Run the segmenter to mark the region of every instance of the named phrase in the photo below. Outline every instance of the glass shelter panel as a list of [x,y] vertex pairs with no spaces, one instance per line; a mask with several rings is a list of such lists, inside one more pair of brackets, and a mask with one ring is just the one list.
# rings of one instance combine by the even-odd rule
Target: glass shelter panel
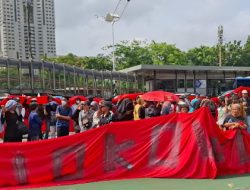
[[[20,89],[19,76],[19,71],[17,67],[13,68],[15,67],[11,67],[9,68],[9,72],[10,88],[13,89]],[[6,78],[7,80],[7,77]]]
[[36,68],[34,69],[33,70],[33,77],[34,81],[33,79],[34,88],[37,89],[42,89],[42,83],[43,85],[42,76],[42,72],[40,68]]
[[112,83],[111,79],[104,79],[104,83],[103,94],[104,97],[111,97],[112,95],[111,88],[112,90]]
[[96,94],[97,96],[101,96],[102,94],[103,83],[102,78],[96,78],[96,90],[97,90]]
[[53,71],[48,69],[49,68],[45,68],[42,74],[44,75],[44,77],[45,89],[52,90],[53,86]]
[[7,89],[7,68],[6,67],[2,67],[1,65],[0,70],[0,88],[3,89]]
[[21,71],[21,76],[22,80],[20,85],[22,89],[30,89],[31,87],[30,81],[31,77],[30,69],[28,68],[22,68]]

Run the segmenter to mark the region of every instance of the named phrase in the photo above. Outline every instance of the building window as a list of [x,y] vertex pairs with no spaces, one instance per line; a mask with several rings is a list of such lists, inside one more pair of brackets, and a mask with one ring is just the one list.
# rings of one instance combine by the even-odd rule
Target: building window
[[194,80],[192,79],[187,79],[187,83],[186,81],[187,88],[193,88],[194,86]]
[[185,83],[184,79],[178,79],[178,88],[185,88]]

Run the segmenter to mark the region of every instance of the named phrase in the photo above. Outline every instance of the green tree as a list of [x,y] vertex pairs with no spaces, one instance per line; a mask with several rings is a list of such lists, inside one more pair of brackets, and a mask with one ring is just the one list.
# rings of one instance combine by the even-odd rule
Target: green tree
[[250,36],[248,36],[248,38],[243,48],[242,53],[242,58],[241,65],[244,66],[250,66]]
[[149,51],[153,61],[153,64],[158,65],[182,65],[186,64],[186,56],[184,52],[183,52],[179,49],[175,47],[175,45],[164,43],[156,43],[155,41],[151,41],[153,42],[149,45]]
[[[122,41],[115,45],[116,70],[120,70],[138,65],[146,64],[165,65],[189,65],[218,66],[218,57],[219,51],[217,45],[211,47],[207,46],[203,46],[197,47],[190,49],[186,52],[182,51],[172,44],[168,44],[164,42],[159,43],[154,41],[151,42],[134,40],[133,42],[127,41]],[[53,58],[46,58],[45,60],[58,63],[63,63],[80,67],[88,69],[105,70],[112,70],[112,54],[113,46],[107,46],[103,48],[103,49],[109,52],[107,56],[105,55],[100,55],[89,57],[79,57],[71,53],[64,56],[60,56]],[[243,47],[240,41],[235,40],[222,45],[222,66],[250,66],[250,35]]]
[[86,57],[82,58],[83,67],[87,69],[104,70],[112,70],[112,63],[109,57],[108,56],[98,55],[95,57]]
[[188,65],[195,65],[212,66],[216,66],[218,62],[218,52],[216,47],[201,46],[198,48],[193,48],[189,50],[188,51],[186,55],[187,57],[187,61]]
[[242,60],[243,48],[241,44],[241,41],[234,40],[232,43],[231,41],[223,45],[222,50],[223,50],[223,54],[222,55],[223,61],[222,65],[227,66],[242,66]]
[[[123,41],[115,45],[115,51],[116,65],[116,69],[118,70],[123,69],[134,66],[144,64],[153,64],[151,56],[147,47],[148,46],[146,42],[144,42],[135,40],[131,42],[127,41]],[[113,47],[111,46],[107,46],[105,50],[110,49]],[[112,59],[112,53],[110,53],[110,59]]]
[[87,69],[104,70],[111,70],[112,68],[112,64],[110,59],[108,56],[100,55],[95,56],[91,57],[79,57],[71,53],[68,54],[64,56],[59,56],[54,58],[50,58],[44,59],[47,61],[59,63],[64,63],[73,66],[75,66]]

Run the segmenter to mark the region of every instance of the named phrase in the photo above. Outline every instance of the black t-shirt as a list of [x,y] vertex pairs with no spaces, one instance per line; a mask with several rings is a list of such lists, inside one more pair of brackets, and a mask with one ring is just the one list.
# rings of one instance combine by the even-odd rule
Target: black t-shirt
[[140,119],[144,119],[145,117],[145,107],[141,106],[138,111],[139,111],[139,117]]
[[111,122],[113,122],[117,120],[117,116],[116,115],[111,113],[110,111],[107,115],[102,115],[99,122],[99,126],[102,126],[107,124]]
[[162,111],[158,108],[152,105],[150,106],[149,107],[145,109],[145,117],[151,117],[160,116],[160,111]]
[[8,111],[5,114],[6,123],[6,127],[4,137],[4,142],[22,142],[22,135],[19,130],[18,128],[18,124],[17,123],[22,121],[22,117],[17,115],[17,113],[12,113]]
[[225,119],[223,124],[227,123],[240,122],[245,122],[245,121],[244,117],[240,116],[238,117],[234,117],[230,114],[231,115],[228,115]]

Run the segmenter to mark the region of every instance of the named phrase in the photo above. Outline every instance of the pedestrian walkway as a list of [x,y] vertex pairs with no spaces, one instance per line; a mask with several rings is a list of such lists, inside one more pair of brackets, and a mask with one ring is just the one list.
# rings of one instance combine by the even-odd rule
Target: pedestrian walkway
[[64,190],[68,189],[73,190],[120,190],[118,189],[127,190],[154,190],[152,189],[159,190],[213,190],[211,189],[218,190],[250,190],[250,175],[244,175],[240,176],[234,176],[221,178],[212,180],[213,179],[157,179],[159,178],[151,179],[137,179],[133,180],[111,181],[92,183],[78,185],[66,186],[46,188],[41,188],[41,190]]

